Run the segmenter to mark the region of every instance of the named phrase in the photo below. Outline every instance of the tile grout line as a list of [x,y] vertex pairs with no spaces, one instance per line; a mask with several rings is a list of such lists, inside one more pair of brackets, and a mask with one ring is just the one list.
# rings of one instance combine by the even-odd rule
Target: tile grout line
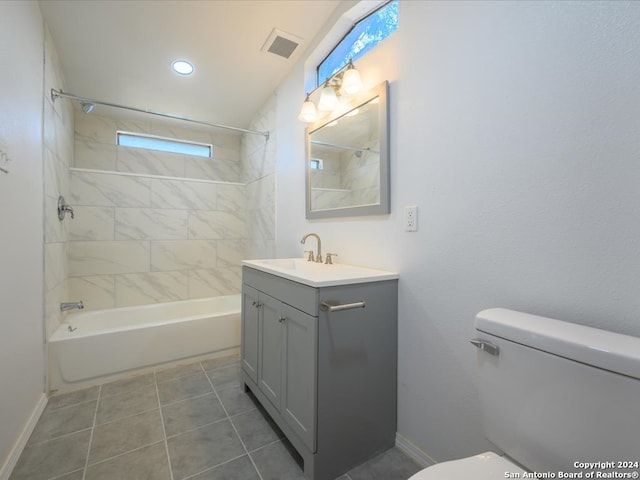
[[165,451],[167,458],[170,476],[170,480],[174,480],[173,470],[172,468],[170,455],[169,454],[167,437],[164,422],[162,411],[162,407],[159,396],[159,392],[157,378],[155,371],[154,373],[154,384],[156,391],[156,395],[158,403],[158,407],[160,415],[161,424],[162,428],[164,445],[165,447]]
[[82,480],[85,480],[88,466],[91,449],[97,418],[98,409],[100,404],[102,388],[102,385],[100,385],[98,391],[98,397],[96,401],[96,405],[94,413],[93,423],[91,428],[89,440],[87,448],[87,453],[85,461],[85,464],[83,469]]
[[207,374],[205,368],[200,361],[200,365],[219,402],[223,409],[228,420],[239,440],[245,452],[259,477],[259,480],[263,480],[263,478],[240,435],[237,430],[236,427],[232,421],[230,416],[226,408],[220,398],[214,385],[210,378]]

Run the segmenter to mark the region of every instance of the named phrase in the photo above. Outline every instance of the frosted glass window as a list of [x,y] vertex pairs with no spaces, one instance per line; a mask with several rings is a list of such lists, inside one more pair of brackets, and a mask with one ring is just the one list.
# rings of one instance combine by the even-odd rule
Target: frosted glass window
[[398,0],[392,0],[367,16],[355,23],[351,29],[317,67],[317,86],[321,85],[329,78],[347,65],[349,61],[358,59],[391,34],[398,29]]
[[208,158],[212,158],[213,147],[209,144],[204,144],[170,138],[137,133],[123,132],[117,131],[117,144],[121,146],[181,154]]

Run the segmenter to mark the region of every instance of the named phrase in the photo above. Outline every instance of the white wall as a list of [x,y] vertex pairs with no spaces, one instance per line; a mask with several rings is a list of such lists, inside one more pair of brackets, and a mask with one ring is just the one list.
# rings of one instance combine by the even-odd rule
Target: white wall
[[0,161],[0,166],[11,171],[8,175],[0,174],[0,330],[0,439],[0,470],[44,391],[43,329],[43,140],[42,136],[43,114],[43,24],[37,2],[5,1],[0,3],[0,63],[3,67],[0,77],[0,148],[12,160],[6,165]]
[[[386,78],[391,81],[391,215],[307,222],[304,212],[304,126],[295,120],[304,96],[305,67],[300,63],[278,90],[277,256],[302,256],[299,238],[308,231],[319,232],[326,250],[339,253],[338,261],[399,270],[399,404],[398,431],[439,462],[492,448],[482,435],[475,378],[475,350],[469,345],[475,313],[485,308],[501,306],[640,336],[640,206],[640,61],[640,2],[424,2],[400,0],[400,29],[358,64],[370,86]],[[404,205],[419,204],[419,232],[404,233],[402,223]]]

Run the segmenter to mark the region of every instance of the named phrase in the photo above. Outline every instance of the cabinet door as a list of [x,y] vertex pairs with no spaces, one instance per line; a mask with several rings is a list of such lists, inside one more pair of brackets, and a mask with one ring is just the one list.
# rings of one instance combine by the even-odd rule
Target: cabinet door
[[242,290],[242,321],[241,348],[242,368],[251,379],[257,383],[258,367],[258,360],[259,304],[259,292],[250,286],[243,285]]
[[258,386],[279,412],[281,407],[283,352],[283,332],[285,323],[282,319],[281,308],[281,302],[261,292],[260,297],[261,311],[260,334],[260,345],[259,354],[260,358],[258,374],[259,378]]
[[282,414],[285,420],[302,439],[313,453],[315,450],[316,373],[317,353],[317,318],[304,313],[287,305],[283,305],[283,311],[285,330],[285,371]]

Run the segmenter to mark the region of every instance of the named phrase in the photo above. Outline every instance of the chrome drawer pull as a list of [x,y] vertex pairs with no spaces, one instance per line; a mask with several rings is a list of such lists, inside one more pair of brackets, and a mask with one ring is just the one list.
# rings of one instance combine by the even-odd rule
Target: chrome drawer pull
[[334,312],[353,309],[360,308],[365,308],[365,302],[363,301],[353,303],[345,304],[331,305],[323,301],[320,305],[320,309],[323,311]]

